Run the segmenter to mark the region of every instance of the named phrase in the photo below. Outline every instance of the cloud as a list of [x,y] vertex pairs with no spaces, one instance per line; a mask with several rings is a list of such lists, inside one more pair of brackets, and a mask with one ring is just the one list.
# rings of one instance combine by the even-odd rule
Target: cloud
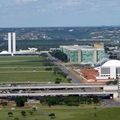
[[24,4],[33,2],[37,2],[39,0],[14,0],[16,4]]
[[49,10],[51,7],[51,10],[64,10],[62,11],[67,10],[76,10],[77,13],[77,10],[84,11],[82,12],[87,11],[94,11],[92,12],[99,11],[104,9],[108,10],[106,9],[110,9],[114,11],[115,10],[120,9],[119,4],[120,6],[120,0],[45,0],[43,1],[47,1],[46,4],[46,8],[48,7]]
[[119,3],[120,5],[120,0],[0,0],[0,1],[4,1],[2,2],[4,3],[0,2],[0,7],[2,7],[1,11],[6,11],[6,13],[10,11],[12,11],[12,13],[17,12],[19,13],[19,11],[24,14],[25,11],[34,11],[34,13],[39,15],[40,14],[46,13],[50,14],[51,13],[56,14],[57,12],[60,13],[64,14],[65,13],[73,13],[71,12],[80,13],[85,13],[96,12],[100,12],[105,10],[116,11],[116,10],[118,11],[120,10]]

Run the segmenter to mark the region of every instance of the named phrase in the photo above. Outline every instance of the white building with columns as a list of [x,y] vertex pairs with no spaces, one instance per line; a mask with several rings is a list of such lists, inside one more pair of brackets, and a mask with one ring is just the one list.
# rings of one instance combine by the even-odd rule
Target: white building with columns
[[118,78],[119,76],[120,78],[120,60],[110,60],[108,61],[101,66],[95,69],[97,69],[99,73],[99,76],[97,76],[97,80],[114,80]]

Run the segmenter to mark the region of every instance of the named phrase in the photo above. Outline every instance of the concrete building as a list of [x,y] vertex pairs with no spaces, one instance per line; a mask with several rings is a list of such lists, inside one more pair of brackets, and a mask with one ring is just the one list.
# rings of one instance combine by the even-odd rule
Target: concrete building
[[16,33],[8,33],[8,53],[12,55],[14,55],[16,52]]
[[120,77],[120,61],[118,60],[110,60],[108,61],[101,66],[95,69],[99,70],[97,71],[99,72],[99,76],[97,76],[97,80],[114,80],[119,77]]
[[69,46],[60,46],[60,50],[66,54],[70,62],[73,63],[89,64],[94,64],[102,60],[105,54],[104,50],[104,46],[102,45],[87,46],[71,45]]

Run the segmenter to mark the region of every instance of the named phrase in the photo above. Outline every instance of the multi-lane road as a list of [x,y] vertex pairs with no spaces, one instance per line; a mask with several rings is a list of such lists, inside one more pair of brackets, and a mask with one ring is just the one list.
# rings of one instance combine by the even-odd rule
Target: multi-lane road
[[61,95],[99,95],[97,96],[113,95],[115,98],[116,96],[118,87],[116,86],[112,86],[111,84],[111,86],[95,84],[75,84],[77,83],[73,84],[74,83],[70,84],[58,84],[60,85],[56,84],[45,84],[35,83],[37,84],[33,83],[29,84],[25,83],[24,84],[20,83],[12,84],[8,83],[10,84],[1,84],[0,87],[0,97],[5,97],[24,96],[33,97],[37,96],[35,97],[43,96],[47,96],[52,95],[50,96]]
[[66,67],[61,61],[57,59],[52,56],[51,57],[51,53],[50,55],[47,51],[46,53],[51,61],[53,61],[56,66],[58,66],[58,68],[62,70],[62,71],[68,75],[68,79],[69,77],[72,81],[70,82],[75,83],[80,83],[82,81],[82,77],[78,76],[73,70]]

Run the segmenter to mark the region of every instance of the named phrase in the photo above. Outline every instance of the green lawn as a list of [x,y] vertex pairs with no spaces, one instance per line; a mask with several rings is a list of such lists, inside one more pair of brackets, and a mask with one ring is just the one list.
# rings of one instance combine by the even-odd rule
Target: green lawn
[[45,71],[41,72],[24,72],[26,71],[20,72],[18,72],[14,71],[16,72],[6,73],[0,73],[0,82],[14,82],[12,81],[19,82],[23,82],[28,81],[33,82],[31,81],[38,82],[54,82],[56,78],[57,77],[61,77],[58,75],[54,75],[53,72],[46,72],[48,71],[44,72]]
[[3,56],[5,57],[0,57],[0,82],[28,82],[26,81],[35,82],[54,82],[57,77],[62,78],[63,81],[61,82],[66,82],[66,81],[62,76],[53,74],[53,71],[47,71],[44,69],[51,67],[53,68],[55,66],[44,66],[45,58],[44,58],[40,56],[13,56],[15,57],[7,56]]
[[0,55],[0,67],[37,67],[43,65],[44,58],[37,56],[16,56],[10,57],[12,56],[7,56],[1,57]]
[[60,106],[58,107],[44,108],[40,107],[36,112],[33,112],[33,115],[28,114],[30,113],[28,112],[32,110],[33,109],[24,109],[25,110],[27,115],[25,116],[27,117],[23,117],[21,114],[21,110],[23,110],[23,109],[19,110],[21,109],[12,110],[12,113],[13,111],[13,117],[8,117],[8,112],[11,111],[11,110],[5,109],[1,110],[0,113],[0,120],[14,120],[14,117],[18,117],[19,119],[20,120],[50,120],[50,118],[48,116],[49,113],[55,113],[56,117],[55,120],[120,120],[120,114],[119,116],[120,110],[120,108],[97,108],[95,111],[94,107],[87,108],[73,107],[64,107]]

